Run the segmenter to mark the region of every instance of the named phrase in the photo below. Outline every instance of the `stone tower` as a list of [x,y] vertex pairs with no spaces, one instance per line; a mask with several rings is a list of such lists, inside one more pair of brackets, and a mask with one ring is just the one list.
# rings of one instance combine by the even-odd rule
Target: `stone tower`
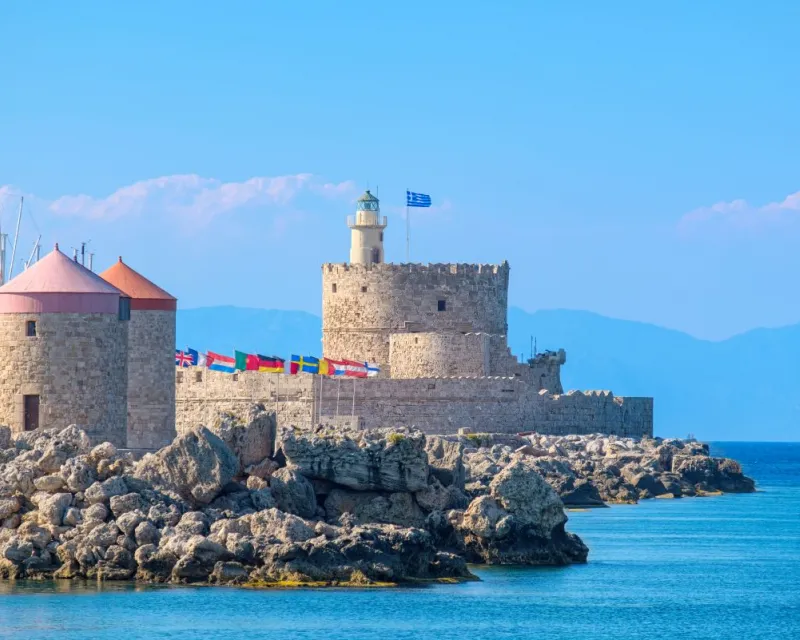
[[128,344],[128,388],[127,447],[132,448],[157,449],[169,444],[175,438],[175,371],[174,358],[176,338],[176,319],[177,299],[125,264],[120,256],[119,261],[99,276],[130,297],[131,303]]
[[15,432],[40,428],[63,428],[74,423],[85,429],[93,442],[109,441],[120,447],[126,446],[128,321],[130,314],[130,299],[98,276],[60,252],[57,245],[55,250],[0,288],[0,424],[9,425]]
[[350,263],[367,265],[384,263],[384,257],[383,233],[387,225],[387,218],[380,215],[379,200],[367,190],[357,201],[356,215],[348,217],[348,225],[351,230],[351,240]]

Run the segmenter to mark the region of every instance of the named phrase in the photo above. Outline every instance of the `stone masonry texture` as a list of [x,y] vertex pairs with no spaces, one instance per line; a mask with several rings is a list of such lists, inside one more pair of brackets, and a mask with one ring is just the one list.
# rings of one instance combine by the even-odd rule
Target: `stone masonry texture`
[[[9,425],[15,432],[24,430],[23,395],[40,395],[39,428],[62,427],[77,423],[96,442],[109,441],[120,447],[126,446],[128,323],[111,314],[4,314],[0,316],[0,424]],[[36,336],[26,336],[27,321],[36,321]]]
[[158,449],[168,444],[175,438],[175,376],[174,353],[176,338],[176,316],[175,311],[133,310],[129,323],[128,352],[128,395],[127,448]]
[[396,333],[425,332],[446,332],[506,334],[509,269],[507,262],[499,265],[442,264],[423,265],[411,264],[376,264],[372,265],[326,264],[322,266],[323,308],[323,352],[326,357],[374,362],[380,365],[383,378],[391,375],[390,352],[390,335]]

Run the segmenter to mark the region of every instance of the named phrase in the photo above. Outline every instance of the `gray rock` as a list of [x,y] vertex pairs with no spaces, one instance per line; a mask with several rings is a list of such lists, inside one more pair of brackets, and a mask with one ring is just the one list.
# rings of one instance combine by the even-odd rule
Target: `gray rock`
[[74,527],[82,523],[83,519],[82,515],[79,509],[72,507],[68,507],[65,511],[63,518],[63,522],[64,526]]
[[73,497],[71,493],[55,493],[39,503],[39,514],[38,519],[40,524],[45,524],[61,526],[66,509],[71,505]]
[[81,512],[83,519],[87,521],[92,521],[101,522],[105,521],[109,514],[108,508],[103,503],[95,503],[84,509]]
[[298,469],[305,476],[329,481],[355,490],[406,491],[418,491],[427,487],[428,465],[424,435],[418,432],[405,433],[355,432],[346,435],[334,429],[317,433],[302,433],[287,429],[282,434],[282,448],[288,463]]
[[313,517],[316,513],[317,505],[313,487],[307,478],[294,469],[290,468],[282,468],[273,473],[270,479],[270,492],[275,501],[276,505],[280,510],[307,518]]
[[191,431],[178,436],[173,443],[153,454],[148,454],[135,465],[133,476],[139,479],[145,481],[162,490],[173,491],[185,499],[201,504],[209,504],[239,471],[239,459],[219,437],[204,427],[197,427]]
[[253,536],[260,536],[275,543],[283,543],[302,542],[315,537],[315,533],[311,525],[297,516],[285,513],[273,508],[265,510],[243,517],[248,523]]
[[466,473],[463,460],[464,446],[461,442],[453,442],[437,436],[427,436],[425,448],[428,458],[431,473],[444,487],[453,486],[463,491],[465,486]]
[[11,431],[10,427],[4,425],[0,425],[0,450],[4,450],[10,448],[12,445],[11,435]]
[[219,584],[242,584],[248,581],[249,576],[249,572],[241,563],[232,561],[224,562],[221,561],[216,563],[210,576],[210,581]]
[[133,536],[136,529],[145,519],[144,515],[139,511],[129,511],[119,515],[116,519],[116,523],[119,529],[127,536]]
[[68,459],[61,467],[59,472],[61,476],[65,481],[68,490],[74,493],[88,489],[96,480],[95,470],[79,457]]
[[144,508],[144,504],[142,499],[138,493],[127,493],[123,495],[115,495],[110,498],[110,507],[113,514],[117,518],[126,513],[140,510]]
[[0,498],[0,519],[4,519],[18,512],[21,507],[20,501],[15,497],[10,497],[6,498]]
[[209,425],[209,429],[219,436],[226,445],[232,450],[239,460],[240,468],[244,468],[259,463],[273,454],[276,435],[275,413],[266,411],[263,405],[253,405],[242,418],[230,413],[222,413],[213,425]]
[[425,516],[411,494],[399,492],[388,494],[383,494],[375,492],[358,492],[341,489],[335,489],[325,498],[325,511],[327,523],[335,524],[339,522],[343,514],[353,514],[356,524],[379,523],[393,524],[405,527],[420,527],[424,525]]
[[52,474],[50,475],[46,475],[35,479],[34,484],[37,490],[48,492],[57,492],[65,486],[65,481],[59,474]]
[[151,544],[158,544],[160,537],[159,531],[150,521],[142,521],[135,529],[134,536],[137,545],[141,546]]

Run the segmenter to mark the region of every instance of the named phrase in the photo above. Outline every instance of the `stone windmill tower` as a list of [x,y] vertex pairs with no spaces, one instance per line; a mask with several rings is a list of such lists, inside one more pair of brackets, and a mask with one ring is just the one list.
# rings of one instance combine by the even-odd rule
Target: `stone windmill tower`
[[120,257],[118,262],[99,275],[131,298],[128,346],[128,401],[127,446],[131,448],[156,449],[168,444],[175,438],[175,367],[176,319],[177,299],[124,263]]
[[0,288],[0,424],[8,424],[15,432],[40,428],[63,428],[74,423],[85,429],[94,442],[109,441],[120,447],[126,446],[127,404],[127,354],[130,301],[122,292],[92,272],[60,252],[57,244],[55,250]]

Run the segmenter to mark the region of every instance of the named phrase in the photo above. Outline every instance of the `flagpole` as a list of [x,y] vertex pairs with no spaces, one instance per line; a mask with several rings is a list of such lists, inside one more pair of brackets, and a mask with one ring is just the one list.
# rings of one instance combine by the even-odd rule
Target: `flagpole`
[[354,378],[353,381],[353,395],[352,400],[351,419],[351,423],[352,425],[352,420],[354,417],[355,398],[356,392],[356,378]]
[[406,209],[406,235],[407,263],[410,263],[410,221],[409,217],[408,196],[408,190],[407,188]]

